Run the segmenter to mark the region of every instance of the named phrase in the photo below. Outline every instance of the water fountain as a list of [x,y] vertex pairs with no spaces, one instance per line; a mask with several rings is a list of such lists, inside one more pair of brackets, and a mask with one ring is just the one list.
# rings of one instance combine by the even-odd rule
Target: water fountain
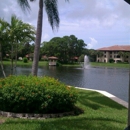
[[83,67],[84,69],[88,69],[90,67],[89,60],[89,59],[87,55],[85,55],[84,58],[84,63]]

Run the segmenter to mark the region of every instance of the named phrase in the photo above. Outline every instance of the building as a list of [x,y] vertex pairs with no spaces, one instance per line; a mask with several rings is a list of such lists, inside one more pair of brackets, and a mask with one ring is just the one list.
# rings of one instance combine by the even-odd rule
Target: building
[[115,63],[120,62],[129,62],[130,58],[130,45],[114,45],[116,46],[105,47],[97,49],[97,50],[99,53],[97,56],[97,62],[107,62],[105,63],[109,62],[110,59],[114,60]]
[[49,66],[56,66],[56,65],[58,58],[53,56],[49,57],[48,58],[49,62]]
[[33,59],[33,55],[35,54],[31,53],[29,54],[28,54],[25,56],[27,59],[32,61]]

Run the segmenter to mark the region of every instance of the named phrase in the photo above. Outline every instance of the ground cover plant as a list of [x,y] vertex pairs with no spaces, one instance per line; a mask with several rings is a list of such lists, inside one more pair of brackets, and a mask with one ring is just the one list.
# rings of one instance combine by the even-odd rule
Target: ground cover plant
[[4,123],[0,125],[0,130],[53,130],[51,129],[56,130],[122,130],[126,128],[127,124],[127,109],[121,105],[102,95],[96,92],[85,90],[77,90],[78,92],[78,100],[76,104],[76,106],[77,106],[84,110],[84,113],[77,116],[70,116],[59,118],[54,118],[43,120],[18,119],[10,118],[0,117],[0,120],[5,121]]
[[17,76],[10,76],[6,78],[1,78],[0,81],[0,101],[1,105],[0,106],[0,110],[9,112],[22,113],[56,113],[72,111],[77,100],[77,93],[75,88],[73,87],[69,87],[55,79],[50,77],[45,77],[28,76],[21,75]]

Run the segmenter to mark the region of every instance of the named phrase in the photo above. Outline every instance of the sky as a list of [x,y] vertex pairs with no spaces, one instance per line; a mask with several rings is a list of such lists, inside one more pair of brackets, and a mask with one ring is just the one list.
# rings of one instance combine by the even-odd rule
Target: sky
[[[48,21],[47,16],[45,11],[44,9],[43,20],[42,37],[42,41],[40,42],[47,41],[48,41],[54,37],[60,37],[74,35],[79,39],[82,39],[87,44],[86,48],[91,49],[95,49],[116,45],[130,45],[130,5],[123,0],[69,0],[69,2],[65,2],[65,0],[58,0],[58,6],[60,21],[60,23],[58,31],[52,31],[52,29]],[[10,22],[11,16],[14,14],[20,19],[24,21],[25,22],[30,24],[36,28],[37,24],[38,8],[38,0],[34,2],[30,2],[31,10],[28,14],[28,12],[23,12],[19,5],[18,6],[17,0],[3,0],[0,5],[0,17],[9,22]]]

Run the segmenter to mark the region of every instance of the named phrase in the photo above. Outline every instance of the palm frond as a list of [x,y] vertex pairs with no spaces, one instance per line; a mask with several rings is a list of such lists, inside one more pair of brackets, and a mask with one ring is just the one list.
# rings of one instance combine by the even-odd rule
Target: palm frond
[[[29,4],[28,1],[29,0],[17,0],[19,5],[20,5],[24,12],[25,11],[30,11],[30,9],[31,9]],[[29,1],[33,1],[35,0],[31,0]]]
[[55,28],[58,29],[59,25],[60,22],[58,9],[57,0],[44,0],[44,3],[46,11],[48,18],[48,20],[52,28],[52,30],[55,30]]

